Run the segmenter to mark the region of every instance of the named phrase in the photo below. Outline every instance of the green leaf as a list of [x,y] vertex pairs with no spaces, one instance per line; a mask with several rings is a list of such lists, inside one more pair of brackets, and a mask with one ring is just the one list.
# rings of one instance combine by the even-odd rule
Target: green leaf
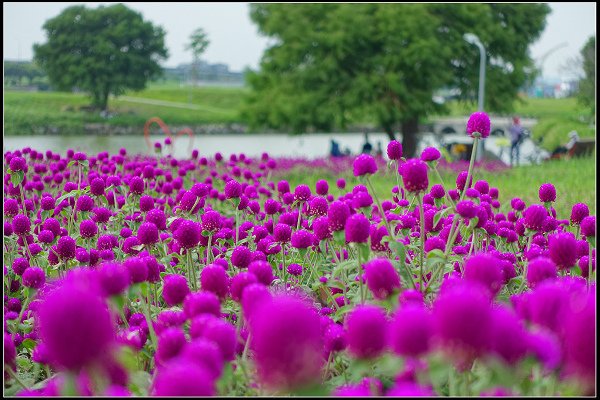
[[131,392],[137,396],[147,396],[149,387],[152,379],[151,375],[145,371],[138,370],[131,373],[129,377],[129,383],[128,387],[131,391]]
[[21,346],[27,349],[32,350],[36,347],[37,343],[33,340],[29,338],[26,339],[22,341]]
[[435,213],[433,220],[433,226],[435,227],[445,215],[449,213],[451,209],[451,207],[447,207]]
[[15,187],[21,184],[24,178],[24,172],[22,171],[13,171],[13,172],[10,176],[11,181]]

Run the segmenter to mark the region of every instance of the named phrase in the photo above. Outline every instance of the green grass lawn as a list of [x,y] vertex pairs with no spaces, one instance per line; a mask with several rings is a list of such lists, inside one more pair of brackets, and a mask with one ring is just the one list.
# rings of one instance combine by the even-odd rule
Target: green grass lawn
[[[587,204],[590,209],[591,214],[596,215],[596,185],[595,180],[596,174],[595,157],[567,160],[549,161],[541,165],[523,166],[505,170],[500,172],[491,172],[475,169],[474,182],[484,179],[493,187],[497,187],[499,191],[499,200],[502,205],[501,212],[510,211],[510,200],[515,197],[523,199],[527,205],[539,202],[538,188],[545,183],[551,183],[556,187],[557,199],[554,205],[559,219],[569,219],[573,204],[582,202]],[[336,182],[339,177],[345,178],[347,182],[346,188],[359,184],[358,178],[354,177],[351,170],[340,176],[335,175],[330,172],[321,170],[314,171],[308,175],[305,169],[297,169],[285,174],[285,179],[289,181],[292,189],[299,184],[307,184],[315,191],[315,182],[321,179],[325,179],[329,182],[330,192],[339,195]],[[396,184],[396,178],[391,172],[386,174],[380,171],[372,177],[373,186],[381,200],[390,199],[392,195],[391,190]],[[447,187],[454,188],[457,174],[442,170],[441,175]],[[429,177],[431,186],[440,182],[431,171]]]
[[[544,98],[524,98],[515,102],[515,110],[514,114],[523,117],[537,118],[538,122],[532,130],[534,139],[542,139],[541,146],[550,151],[554,149],[559,145],[564,144],[568,141],[568,133],[573,130],[577,131],[580,137],[595,137],[595,127],[586,122],[586,115],[587,111],[580,106],[575,98],[564,98],[560,99]],[[450,115],[456,116],[467,115],[476,109],[476,105],[453,102],[450,105]]]

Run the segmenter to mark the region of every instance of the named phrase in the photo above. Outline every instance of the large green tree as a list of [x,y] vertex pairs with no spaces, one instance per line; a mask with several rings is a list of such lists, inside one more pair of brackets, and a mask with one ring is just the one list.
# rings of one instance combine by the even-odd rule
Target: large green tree
[[197,78],[198,72],[197,74],[198,62],[201,56],[206,50],[210,42],[206,33],[202,28],[198,28],[194,30],[190,36],[190,41],[185,47],[186,50],[191,50],[193,55],[192,74],[193,79],[192,80],[195,87]]
[[67,91],[78,88],[91,94],[94,106],[106,110],[109,94],[120,95],[127,89],[140,90],[144,88],[148,80],[158,77],[163,72],[159,62],[169,56],[164,44],[165,33],[163,29],[143,20],[142,15],[121,4],[109,6],[101,6],[96,9],[89,9],[84,6],[73,6],[66,9],[59,15],[47,21],[43,27],[47,35],[47,43],[34,45],[34,58],[46,72],[51,82],[57,89]]
[[471,101],[477,98],[479,63],[479,50],[462,38],[468,32],[476,34],[484,45],[487,55],[485,109],[489,111],[511,111],[519,88],[533,78],[534,64],[528,52],[529,45],[539,37],[545,26],[545,19],[550,10],[546,4],[433,4],[252,4],[250,14],[262,34],[272,39],[273,43],[263,54],[259,70],[246,74],[251,90],[242,114],[251,126],[289,129],[297,133],[308,130],[327,130],[343,128],[351,122],[373,120],[393,139],[396,131],[402,131],[405,153],[410,156],[415,153],[418,124],[429,115],[444,112],[446,107],[433,101],[434,93],[443,88],[460,88],[462,100]]
[[591,115],[595,117],[595,110],[596,88],[595,77],[596,73],[595,62],[595,36],[591,36],[581,50],[581,60],[584,76],[579,82],[578,95],[578,99],[581,104],[591,111]]

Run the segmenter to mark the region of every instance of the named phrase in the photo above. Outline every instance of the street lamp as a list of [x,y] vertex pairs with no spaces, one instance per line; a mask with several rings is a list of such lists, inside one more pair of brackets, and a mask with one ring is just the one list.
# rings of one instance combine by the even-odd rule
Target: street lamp
[[[483,45],[479,39],[475,34],[469,33],[465,33],[463,37],[465,41],[478,47],[480,51],[480,68],[479,79],[478,102],[478,111],[484,111],[484,98],[485,76],[485,70],[486,58],[485,49]],[[479,161],[483,155],[483,139],[479,143],[479,148],[477,152],[477,161]]]

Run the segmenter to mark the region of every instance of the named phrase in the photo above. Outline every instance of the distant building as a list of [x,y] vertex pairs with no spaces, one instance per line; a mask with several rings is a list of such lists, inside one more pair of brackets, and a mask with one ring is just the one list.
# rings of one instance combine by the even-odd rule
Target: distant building
[[[225,84],[233,86],[243,86],[245,83],[243,72],[236,72],[230,71],[228,65],[219,63],[215,64],[210,64],[201,60],[197,67],[197,80],[198,84]],[[181,64],[174,68],[168,67],[164,68],[164,78],[169,79],[176,80],[182,83],[191,84],[192,82],[192,64]]]
[[564,79],[538,78],[531,87],[527,88],[525,91],[528,97],[539,98],[564,98],[574,96],[578,88],[578,81],[573,79],[569,80]]

